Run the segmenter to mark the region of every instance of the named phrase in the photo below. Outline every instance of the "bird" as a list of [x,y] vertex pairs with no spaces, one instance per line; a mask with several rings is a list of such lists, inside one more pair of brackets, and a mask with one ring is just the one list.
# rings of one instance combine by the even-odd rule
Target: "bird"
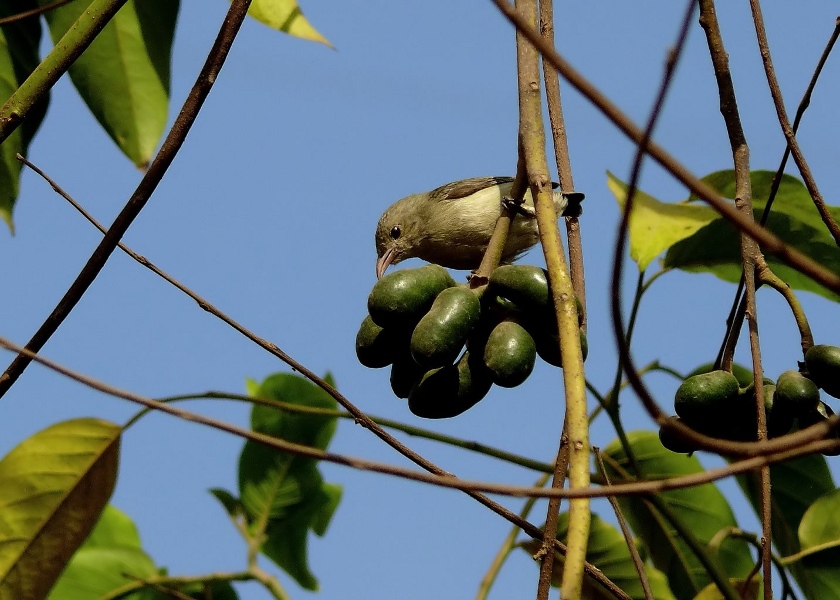
[[[512,205],[516,213],[511,225],[502,257],[502,263],[512,262],[538,242],[538,232],[533,201],[530,190],[525,193],[523,204],[516,204],[509,197],[514,181],[514,177],[496,176],[464,179],[443,185],[431,191],[407,196],[399,200],[386,209],[378,221],[375,234],[377,279],[381,278],[389,266],[414,257],[449,268],[463,270],[478,268],[502,210],[506,204]],[[558,217],[566,214],[579,215],[584,194],[577,192],[564,193],[557,190],[560,184],[552,183],[554,204]]]

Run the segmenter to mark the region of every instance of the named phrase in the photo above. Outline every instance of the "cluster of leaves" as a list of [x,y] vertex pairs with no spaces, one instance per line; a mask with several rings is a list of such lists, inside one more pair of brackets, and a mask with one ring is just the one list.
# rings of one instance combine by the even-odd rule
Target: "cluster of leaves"
[[[447,418],[457,416],[472,407],[486,395],[494,384],[509,388],[521,385],[532,372],[537,355],[550,364],[560,366],[558,331],[545,269],[526,265],[504,265],[493,270],[485,287],[473,288],[456,285],[445,269],[436,265],[392,272],[376,283],[368,299],[368,315],[362,323],[356,339],[356,353],[361,364],[371,368],[391,367],[391,387],[397,397],[408,398],[409,409],[416,415],[427,418]],[[580,342],[585,356],[587,349],[586,335],[580,330]]]
[[[71,81],[92,114],[123,153],[141,169],[148,164],[166,125],[170,86],[171,53],[180,0],[128,0],[69,69]],[[0,216],[13,231],[12,211],[19,192],[20,163],[15,159],[18,152],[24,156],[48,109],[48,90],[41,84],[45,74],[37,72],[42,28],[39,16],[35,15],[0,25],[0,98],[4,101],[23,93],[20,89],[25,80],[32,84],[25,93],[36,95],[39,99],[26,114],[21,126],[0,144]],[[21,0],[0,4],[0,19],[35,10],[40,7],[49,8],[43,15],[57,52],[66,52],[68,44],[58,43],[80,30],[76,23],[86,14],[89,2],[75,1],[52,7],[54,0]],[[329,45],[328,41],[308,23],[294,0],[254,0],[248,14],[266,25],[295,36]],[[2,117],[8,118],[17,108],[8,102],[3,108]]]
[[[235,600],[238,596],[229,581],[211,577],[206,582],[200,577],[171,577],[143,550],[136,528],[127,516],[107,503],[113,491],[119,467],[119,442],[124,428],[98,419],[76,419],[55,424],[23,441],[0,461],[0,503],[4,517],[0,521],[0,597],[24,600],[48,597],[52,600],[91,600],[111,595],[140,600],[161,600],[172,597],[169,589],[197,599]],[[250,564],[259,552],[274,562],[305,589],[316,590],[319,586],[307,563],[307,541],[309,530],[323,536],[342,495],[340,486],[324,482],[315,460],[286,454],[249,441],[244,444],[239,463],[239,496],[222,489],[210,490],[223,505],[246,543]],[[299,376],[282,373],[268,377],[262,384],[249,383],[250,394],[266,404],[257,404],[252,411],[252,430],[287,441],[326,450],[336,428],[335,401],[324,391]],[[271,405],[279,403],[310,412],[285,412]],[[250,569],[237,578],[259,579]]]

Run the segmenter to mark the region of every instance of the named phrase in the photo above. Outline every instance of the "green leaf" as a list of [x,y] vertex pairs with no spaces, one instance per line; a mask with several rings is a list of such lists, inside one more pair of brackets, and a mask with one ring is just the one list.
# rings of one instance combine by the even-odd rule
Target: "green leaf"
[[[766,226],[781,239],[832,271],[840,274],[840,250],[824,225],[804,185],[794,177],[784,174]],[[665,266],[696,272],[709,272],[726,281],[738,282],[741,274],[739,236],[734,226],[722,219],[718,218],[688,238],[671,246],[664,261]],[[793,288],[813,292],[835,301],[840,301],[840,297],[789,267],[773,256],[766,255],[767,262],[776,274]],[[769,196],[770,186],[774,173],[769,171],[755,171],[750,174],[755,218],[759,219]],[[734,171],[720,171],[707,176],[702,179],[726,198],[734,197]],[[828,207],[835,220],[840,220],[840,207]]]
[[[587,547],[586,560],[601,570],[606,577],[612,581],[634,600],[643,600],[645,595],[625,539],[618,529],[603,521],[597,514],[593,514],[590,526],[590,532]],[[664,574],[650,564],[645,564],[645,570],[655,600],[670,600],[674,599]],[[583,596],[589,600],[606,600],[615,596],[611,593],[585,578]],[[560,553],[556,553],[551,583],[556,587],[561,583],[564,558]],[[557,539],[562,540],[566,538],[569,518],[568,513],[558,514]],[[533,555],[540,550],[541,542],[537,540],[530,540],[521,546]]]
[[[656,567],[664,572],[677,598],[694,597],[711,581],[705,569],[681,536],[654,504],[644,497],[622,497],[618,501],[625,517],[636,535],[643,541]],[[655,495],[704,546],[722,529],[737,525],[730,506],[717,487],[710,483],[685,489],[662,492]],[[696,457],[673,453],[662,446],[656,433],[649,431],[628,432],[628,440],[645,479],[662,479],[702,472],[702,467]],[[754,564],[746,542],[729,538],[721,544],[717,557],[718,562],[731,577],[745,578]],[[603,454],[619,464],[626,471],[633,470],[619,442],[615,440],[603,450]],[[621,476],[606,460],[607,472],[614,481],[620,480]]]
[[[840,597],[840,547],[840,519],[837,512],[840,507],[840,490],[835,489],[823,495],[813,502],[804,514],[799,525],[799,540],[804,553],[809,553],[793,564],[792,567],[799,567],[807,576],[808,589],[803,591],[810,600]],[[800,571],[794,570],[795,575]]]
[[803,516],[799,528],[799,540],[803,551],[840,546],[840,489],[835,489],[817,499],[808,509]]
[[297,3],[293,0],[253,0],[248,12],[249,16],[270,27],[296,37],[325,44],[332,47],[329,41],[325,38],[307,21]]
[[[171,50],[179,4],[178,0],[129,0],[69,70],[70,77],[89,109],[125,155],[140,168],[146,166],[156,147],[166,124],[169,94]],[[54,42],[58,41],[88,7],[86,2],[71,2],[45,14]],[[54,0],[38,0],[43,7]]]
[[[634,206],[629,222],[630,257],[638,264],[640,270],[644,270],[661,253],[676,243],[692,235],[712,221],[719,217],[718,213],[709,207],[690,204],[686,202],[680,203],[662,203],[651,196],[637,189],[634,198]],[[628,186],[608,172],[608,186],[615,196],[621,208],[625,205]]]
[[[742,600],[757,600],[761,589],[761,581],[759,576],[755,576],[747,583],[745,580],[732,578],[730,581]],[[725,600],[723,595],[715,584],[709,584],[692,600]]]
[[[0,26],[0,105],[4,104],[39,63],[39,47],[41,35],[41,28],[38,19],[30,18]],[[48,95],[29,111],[20,127],[0,145],[0,219],[6,222],[13,234],[14,230],[12,215],[14,205],[19,193],[19,178],[22,165],[15,157],[18,152],[25,156],[29,145],[42,121],[47,109]],[[36,8],[37,4],[35,0],[21,0],[17,2],[0,4],[0,17]]]
[[23,600],[44,598],[75,551],[90,533],[112,493],[117,473],[121,427],[102,420],[89,418],[66,421],[51,426],[24,440],[0,461],[0,598]]
[[312,493],[308,494],[306,500],[295,505],[288,512],[286,518],[270,520],[266,529],[266,539],[262,547],[261,552],[282,568],[305,589],[315,591],[319,588],[318,583],[308,566],[307,553],[308,529],[312,528],[318,535],[322,535],[340,499],[341,491],[340,485],[323,484],[312,489]]
[[[74,555],[50,594],[49,600],[87,600],[100,597],[127,584],[133,583],[138,579],[147,579],[157,575],[157,570],[151,558],[143,551],[135,525],[128,516],[109,504],[90,536]],[[126,600],[139,600],[143,591],[126,596]]]
[[237,498],[230,492],[222,488],[214,488],[209,490],[212,495],[222,504],[229,516],[236,518],[244,513],[244,510],[238,498]]
[[[240,501],[247,518],[251,535],[266,535],[261,551],[306,589],[317,590],[318,583],[308,566],[307,555],[308,530],[322,536],[340,499],[341,487],[324,483],[315,460],[277,451],[249,441],[245,443],[239,463]],[[256,404],[251,415],[252,428],[256,431],[299,444],[326,449],[335,431],[337,417],[294,413]],[[335,409],[336,401],[320,388],[296,375],[282,373],[269,376],[260,386],[248,385],[251,396],[310,407]]]
[[[818,498],[834,490],[834,484],[825,458],[821,455],[809,455],[770,466],[771,483],[771,522],[773,542],[778,553],[788,556],[797,554],[801,549],[798,532],[803,515]],[[822,558],[794,562],[788,567],[806,597],[813,600],[828,597],[822,594],[830,584],[825,581],[838,577],[819,568]],[[750,501],[756,515],[760,515],[760,487],[756,473],[737,477],[738,483]],[[840,597],[840,580],[833,588]],[[840,560],[840,552],[834,558]]]

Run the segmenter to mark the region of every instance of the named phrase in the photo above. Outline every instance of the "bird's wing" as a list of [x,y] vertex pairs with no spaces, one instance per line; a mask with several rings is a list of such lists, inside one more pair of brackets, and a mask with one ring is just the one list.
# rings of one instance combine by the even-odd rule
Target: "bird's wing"
[[453,200],[466,197],[484,189],[494,186],[513,182],[513,177],[477,177],[463,180],[447,184],[437,188],[430,192],[429,199],[432,201],[442,201]]

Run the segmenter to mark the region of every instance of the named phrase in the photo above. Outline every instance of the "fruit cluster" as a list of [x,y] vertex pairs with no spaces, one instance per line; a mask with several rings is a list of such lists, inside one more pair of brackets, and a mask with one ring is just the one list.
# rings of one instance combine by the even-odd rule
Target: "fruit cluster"
[[[712,437],[736,441],[755,441],[757,436],[756,404],[752,373],[741,367],[734,374],[724,370],[716,370],[694,374],[685,379],[676,392],[674,404],[678,420],[695,430]],[[765,377],[763,402],[769,438],[777,437],[788,433],[795,428],[802,429],[826,419],[835,413],[820,398],[819,387],[834,398],[840,398],[840,347],[816,344],[805,353],[805,374],[794,370],[784,371],[775,382]],[[675,452],[692,452],[697,450],[666,426],[660,430],[660,439],[665,447]]]
[[[504,265],[494,270],[485,288],[471,289],[454,281],[445,269],[435,264],[396,271],[378,280],[368,299],[368,315],[362,323],[356,338],[356,353],[361,364],[373,369],[391,365],[390,387],[398,398],[408,398],[409,409],[417,416],[428,418],[449,418],[462,413],[482,399],[494,384],[504,387],[514,387],[523,383],[532,372],[537,355],[550,364],[560,366],[558,333],[545,270],[527,265]],[[585,358],[587,347],[585,335],[581,331],[580,340]]]

